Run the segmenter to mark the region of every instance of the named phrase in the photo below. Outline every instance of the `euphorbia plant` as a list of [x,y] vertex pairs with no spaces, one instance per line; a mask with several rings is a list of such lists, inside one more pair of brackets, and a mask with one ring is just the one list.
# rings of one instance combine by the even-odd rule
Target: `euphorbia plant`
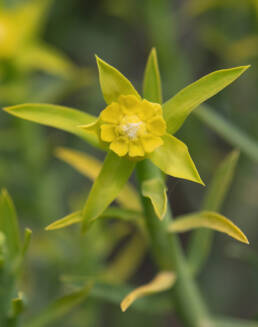
[[243,242],[248,243],[244,234],[231,222],[226,218],[212,211],[207,211],[187,217],[178,225],[171,225],[171,213],[167,205],[166,188],[164,178],[164,174],[193,181],[202,184],[203,183],[191,158],[186,145],[173,135],[181,126],[190,113],[200,104],[217,93],[236,79],[249,67],[246,66],[220,70],[212,73],[200,79],[182,90],[169,100],[163,104],[159,71],[156,53],[153,48],[149,57],[144,75],[143,90],[142,98],[131,83],[116,69],[97,57],[101,89],[107,105],[98,118],[76,110],[59,106],[40,104],[27,104],[11,107],[4,109],[9,113],[25,119],[65,130],[81,137],[98,148],[108,152],[100,172],[95,180],[84,206],[83,210],[62,221],[59,227],[82,221],[83,232],[88,230],[91,224],[104,213],[107,208],[117,197],[136,166],[139,189],[141,194],[146,226],[150,236],[153,255],[161,271],[174,271],[174,275],[165,273],[155,280],[148,290],[162,290],[175,282],[175,292],[173,298],[179,313],[187,326],[213,326],[210,317],[192,278],[176,236],[168,233],[199,227],[208,227],[224,232]]

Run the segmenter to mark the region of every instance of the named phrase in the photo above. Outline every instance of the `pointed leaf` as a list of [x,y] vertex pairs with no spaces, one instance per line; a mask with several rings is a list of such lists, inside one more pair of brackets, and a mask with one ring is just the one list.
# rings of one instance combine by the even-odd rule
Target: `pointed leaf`
[[57,220],[52,223],[45,228],[45,230],[52,230],[61,229],[70,226],[74,224],[79,223],[82,221],[82,211],[77,211],[68,215],[63,218]]
[[209,211],[203,211],[192,214],[186,215],[174,221],[169,225],[168,230],[170,232],[183,232],[197,228],[209,228],[221,232],[225,233],[239,241],[244,243],[249,244],[248,240],[241,230],[233,223],[225,217],[215,212]]
[[14,258],[19,255],[20,251],[20,242],[19,229],[18,224],[17,217],[14,205],[9,195],[6,190],[2,190],[1,196],[0,199],[0,230],[5,236],[5,240],[10,258]]
[[167,123],[168,131],[171,133],[175,133],[181,126],[190,113],[197,107],[202,103],[217,93],[230,84],[235,80],[245,71],[250,67],[248,66],[235,67],[235,68],[219,70],[205,76],[178,92],[177,94],[165,103],[163,107],[164,111],[164,117]]
[[[55,152],[57,157],[62,160],[69,164],[85,176],[92,180],[96,179],[102,167],[102,163],[94,157],[84,153],[66,148],[58,148]],[[137,193],[133,186],[127,183],[120,192],[117,197],[117,202],[122,206],[126,208],[134,210],[141,211],[141,204]]]
[[119,71],[96,56],[97,63],[99,72],[99,79],[102,92],[105,100],[107,104],[117,101],[120,95],[129,95],[131,94],[140,97],[138,93],[133,86],[129,80],[119,72]]
[[88,297],[91,287],[92,286],[85,286],[82,290],[73,292],[73,293],[64,296],[60,298],[51,304],[44,310],[40,313],[30,322],[25,325],[28,327],[41,327],[48,326],[59,318],[71,311],[74,307],[78,305],[82,302]]
[[164,144],[158,148],[152,153],[149,155],[149,159],[165,173],[168,175],[193,181],[204,185],[192,160],[189,153],[186,145],[172,135],[166,134],[163,138]]
[[[142,226],[142,218],[141,213],[134,211],[125,209],[121,209],[116,207],[110,207],[105,210],[99,217],[99,219],[120,219],[123,221],[129,222],[133,222],[140,226]],[[54,230],[64,228],[74,224],[82,222],[82,211],[77,211],[75,212],[70,214],[62,218],[55,221],[46,227],[45,230]]]
[[156,49],[154,47],[150,52],[144,74],[143,89],[143,94],[144,98],[152,102],[158,103],[162,104],[162,95],[161,82],[159,69],[158,64]]
[[154,178],[155,179],[150,179],[143,182],[142,187],[142,193],[144,197],[148,197],[150,199],[156,214],[161,220],[164,216],[166,212],[167,206],[167,194],[166,192],[167,190],[163,180],[162,179]]
[[131,161],[126,158],[117,156],[114,152],[110,151],[107,155],[103,164],[102,170],[92,186],[90,193],[86,201],[85,206],[83,210],[83,230],[85,231],[87,227],[88,223],[99,217],[104,211],[116,198],[125,184],[128,180],[132,172],[135,165],[135,161]]
[[123,300],[120,305],[123,312],[125,312],[132,303],[136,300],[142,297],[167,290],[171,288],[174,284],[176,280],[176,275],[172,272],[168,272],[164,271],[164,272],[159,273],[151,282],[143,286],[137,288],[126,296]]
[[92,134],[87,133],[82,129],[77,126],[91,123],[97,119],[93,116],[81,111],[61,106],[56,105],[44,104],[23,104],[5,108],[4,110],[9,113],[20,118],[44,125],[53,127],[69,132],[78,136],[82,138],[88,142],[96,146],[100,147],[99,142],[96,136]]

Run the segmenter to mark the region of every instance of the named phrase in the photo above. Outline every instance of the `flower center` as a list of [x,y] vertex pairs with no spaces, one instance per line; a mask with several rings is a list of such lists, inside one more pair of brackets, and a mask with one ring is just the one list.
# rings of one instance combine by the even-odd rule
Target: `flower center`
[[132,116],[125,116],[118,127],[118,133],[121,135],[126,136],[130,139],[135,139],[146,130],[145,125],[145,123],[140,120],[138,116],[134,115],[130,115]]

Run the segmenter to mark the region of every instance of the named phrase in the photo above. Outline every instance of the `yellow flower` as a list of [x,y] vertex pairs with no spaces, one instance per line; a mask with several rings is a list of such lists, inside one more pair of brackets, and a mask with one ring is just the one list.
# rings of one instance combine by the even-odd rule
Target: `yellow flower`
[[161,105],[159,104],[140,99],[133,95],[121,95],[117,102],[113,102],[102,111],[97,125],[98,133],[100,140],[109,144],[109,148],[119,156],[139,157],[143,157],[145,154],[153,152],[155,149],[163,144],[162,136],[166,133],[166,124],[163,118]]

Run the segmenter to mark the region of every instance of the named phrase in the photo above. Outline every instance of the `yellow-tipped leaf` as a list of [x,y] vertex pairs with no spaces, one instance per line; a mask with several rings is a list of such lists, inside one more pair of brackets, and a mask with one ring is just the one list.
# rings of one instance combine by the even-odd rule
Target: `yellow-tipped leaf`
[[179,232],[185,232],[197,228],[209,228],[227,234],[233,238],[239,241],[248,244],[250,243],[244,233],[231,221],[222,215],[215,212],[209,211],[202,211],[197,213],[189,214],[177,219],[171,223],[168,227],[168,231],[176,233]]

